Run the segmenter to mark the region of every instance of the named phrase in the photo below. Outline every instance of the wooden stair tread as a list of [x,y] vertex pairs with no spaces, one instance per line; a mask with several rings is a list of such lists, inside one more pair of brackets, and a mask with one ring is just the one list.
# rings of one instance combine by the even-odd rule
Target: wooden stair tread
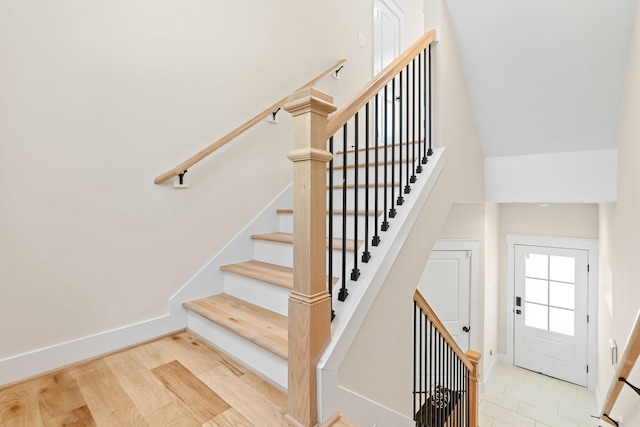
[[[255,234],[250,237],[255,240],[260,240],[277,242],[282,243],[293,244],[293,234],[289,233],[275,232],[277,233]],[[338,238],[333,238],[333,249],[338,250],[342,250],[342,239]],[[346,244],[346,250],[352,252],[355,250],[354,240],[347,239]],[[278,209],[278,213],[292,213],[294,210],[282,210]],[[362,241],[357,241],[358,247],[362,244]],[[327,247],[329,242],[327,238]],[[282,268],[287,268],[285,267],[279,267]]]
[[279,265],[253,260],[255,261],[247,261],[224,265],[219,269],[221,270],[258,280],[288,289],[293,289],[293,269]]
[[[279,208],[281,209],[277,209],[277,213],[280,214],[293,214],[293,209],[291,208]],[[334,215],[342,215],[343,211],[335,209],[333,212]],[[347,210],[346,213],[348,215],[354,215],[355,211],[353,210]],[[361,216],[365,215],[365,211],[363,210],[358,210],[358,215]],[[376,214],[372,209],[369,213],[369,216],[375,216]],[[379,209],[377,216],[382,215],[384,211],[380,210]],[[329,211],[327,211],[328,215]]]
[[284,360],[288,360],[288,321],[287,317],[226,294],[219,294],[201,299],[185,302],[183,306],[192,311],[276,355]]
[[222,271],[234,273],[240,275],[292,290],[293,288],[293,270],[290,268],[274,264],[253,260],[243,262],[225,265],[220,267]]

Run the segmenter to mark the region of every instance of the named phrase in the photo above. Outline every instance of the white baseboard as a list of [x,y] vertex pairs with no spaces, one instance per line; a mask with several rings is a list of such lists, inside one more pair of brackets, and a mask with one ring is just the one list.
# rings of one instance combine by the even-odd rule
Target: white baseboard
[[500,357],[499,353],[493,360],[489,369],[487,373],[482,379],[483,380],[479,382],[479,392],[484,394],[486,385],[489,383],[495,367],[497,363],[503,363],[499,361]]
[[0,386],[21,380],[61,368],[88,359],[108,353],[184,329],[186,325],[186,317],[178,315],[169,315],[157,318],[51,346],[0,360]]
[[340,413],[353,422],[362,427],[414,427],[416,423],[412,419],[395,411],[380,405],[375,402],[360,395],[354,392],[339,386],[337,390],[337,398],[341,403],[341,408]]

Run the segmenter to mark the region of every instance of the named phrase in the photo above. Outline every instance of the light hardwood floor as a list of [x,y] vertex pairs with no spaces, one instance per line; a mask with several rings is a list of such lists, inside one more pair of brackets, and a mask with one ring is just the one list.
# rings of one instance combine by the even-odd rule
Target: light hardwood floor
[[112,427],[141,426],[185,426],[222,427],[257,426],[287,426],[284,416],[287,400],[285,392],[265,381],[228,357],[212,349],[190,333],[185,332],[113,354],[42,377],[0,389],[0,425],[4,427],[97,426]]

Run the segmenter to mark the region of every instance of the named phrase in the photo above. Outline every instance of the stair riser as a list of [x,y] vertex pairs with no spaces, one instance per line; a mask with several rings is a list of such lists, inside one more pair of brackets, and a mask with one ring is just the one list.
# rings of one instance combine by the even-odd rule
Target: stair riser
[[260,374],[286,389],[288,377],[288,366],[287,361],[233,333],[227,330],[195,313],[188,311],[187,318],[187,328],[194,333],[201,337],[213,346],[234,357]]
[[[358,194],[358,210],[364,211],[365,207],[365,196],[367,192],[365,188],[347,188],[346,192],[347,198],[347,210],[353,210],[355,207],[355,195]],[[385,187],[381,181],[378,188],[372,187],[368,189],[369,201],[369,210],[373,212],[375,201],[375,195],[378,194],[378,204],[380,209],[384,202]],[[342,209],[343,203],[343,193],[342,189],[334,189],[333,194],[333,209]],[[392,188],[390,184],[386,188],[388,204],[390,204],[392,194]],[[400,188],[397,184],[393,189],[393,196],[396,201],[400,191]],[[329,197],[327,194],[327,210],[329,207]]]
[[[406,150],[407,148],[405,144],[401,146],[396,142],[395,146],[393,149],[389,140],[387,150],[387,155],[390,160],[393,152],[394,152],[397,160],[400,156],[400,149],[402,146],[402,157],[405,158],[407,153]],[[334,156],[334,164],[338,165],[342,165],[343,159],[342,153],[336,153]],[[347,152],[347,164],[351,164],[355,163],[355,152]],[[366,152],[362,150],[358,152],[358,162],[361,163],[365,161]],[[379,159],[382,159],[384,155],[384,147],[380,146],[378,149],[378,153]],[[375,149],[369,149],[369,160],[373,161],[375,154]],[[342,151],[342,141],[339,145],[334,143],[335,151]],[[413,152],[413,146],[409,144],[409,155],[412,156]],[[417,157],[418,154],[418,145],[416,144],[415,148]],[[351,149],[354,144],[348,144],[348,148]],[[362,142],[360,146],[364,147],[364,142]],[[423,146],[420,147],[422,154]]]
[[[293,214],[279,214],[280,226],[280,232],[293,233]],[[343,226],[342,221],[342,215],[338,214],[333,214],[333,237],[342,239]],[[347,225],[346,229],[347,233],[347,239],[352,240],[354,239],[354,231],[355,227],[353,215],[347,215]],[[358,218],[358,233],[357,240],[363,240],[365,236],[365,219],[363,215],[359,215]],[[375,218],[372,214],[369,217],[369,236],[372,236]],[[328,220],[327,218],[327,236],[329,231]],[[380,227],[380,219],[378,219],[378,227]],[[379,208],[382,209],[382,203],[380,203]]]
[[[280,265],[287,267],[293,268],[293,245],[285,243],[255,240],[254,243],[254,257],[256,260]],[[341,262],[341,251],[337,250],[333,250],[334,258],[332,269],[334,277],[339,277],[341,274],[342,263]],[[347,265],[349,265],[354,257],[353,252],[347,252]]]
[[289,289],[263,282],[259,280],[228,272],[224,272],[224,287],[225,293],[280,314],[286,316],[288,315],[288,298],[290,293]]
[[[404,158],[402,163],[398,163],[392,164],[389,156],[388,160],[387,171],[387,182],[391,184],[392,174],[392,169],[395,169],[395,178],[397,182],[400,177],[400,173],[402,173],[403,182],[406,181],[406,162]],[[334,169],[333,175],[334,177],[333,185],[341,185],[343,181],[343,169]],[[351,184],[355,182],[355,172],[356,168],[347,168],[347,183]],[[358,183],[365,183],[365,166],[357,167],[358,171]],[[369,182],[374,184],[376,166],[369,166]],[[378,166],[378,183],[384,183],[384,166]],[[409,173],[410,177],[413,173],[411,167]],[[329,183],[329,179],[327,177],[327,184]],[[379,161],[383,161],[382,156]],[[417,166],[418,162],[416,161],[415,165]]]

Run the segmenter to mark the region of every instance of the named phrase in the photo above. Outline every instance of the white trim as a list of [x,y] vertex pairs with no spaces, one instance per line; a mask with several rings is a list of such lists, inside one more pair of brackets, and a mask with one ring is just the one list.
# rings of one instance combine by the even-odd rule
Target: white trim
[[514,292],[515,281],[514,262],[514,245],[537,246],[584,250],[588,252],[588,263],[590,267],[588,274],[588,308],[589,322],[587,326],[588,330],[588,353],[587,362],[590,369],[587,376],[587,387],[591,390],[596,390],[597,370],[597,341],[598,307],[598,240],[594,239],[571,238],[506,234],[507,248],[507,287],[506,310],[507,336],[507,363],[513,366],[514,360]]
[[393,15],[397,20],[398,24],[397,45],[396,47],[398,55],[402,52],[402,34],[404,11],[400,4],[395,0],[373,0],[372,10],[373,12],[372,47],[373,76],[374,76],[383,70],[377,70],[376,59],[382,58],[382,52],[378,50],[382,49],[377,40],[381,30],[379,25],[378,16],[378,10],[385,9]]
[[495,366],[500,362],[500,356],[502,355],[497,355],[497,357],[493,358],[493,361],[486,374],[482,378],[481,376],[481,380],[479,383],[479,391],[480,393],[484,393],[486,389],[486,385],[490,382]]
[[471,325],[469,341],[469,349],[478,349],[477,332],[479,327],[478,310],[478,270],[479,240],[459,239],[442,239],[436,241],[432,250],[443,251],[471,251],[471,256],[470,271],[469,318]]
[[182,330],[187,326],[180,316],[168,315],[138,323],[39,349],[0,360],[0,386],[64,367],[78,362],[128,347],[165,335]]

